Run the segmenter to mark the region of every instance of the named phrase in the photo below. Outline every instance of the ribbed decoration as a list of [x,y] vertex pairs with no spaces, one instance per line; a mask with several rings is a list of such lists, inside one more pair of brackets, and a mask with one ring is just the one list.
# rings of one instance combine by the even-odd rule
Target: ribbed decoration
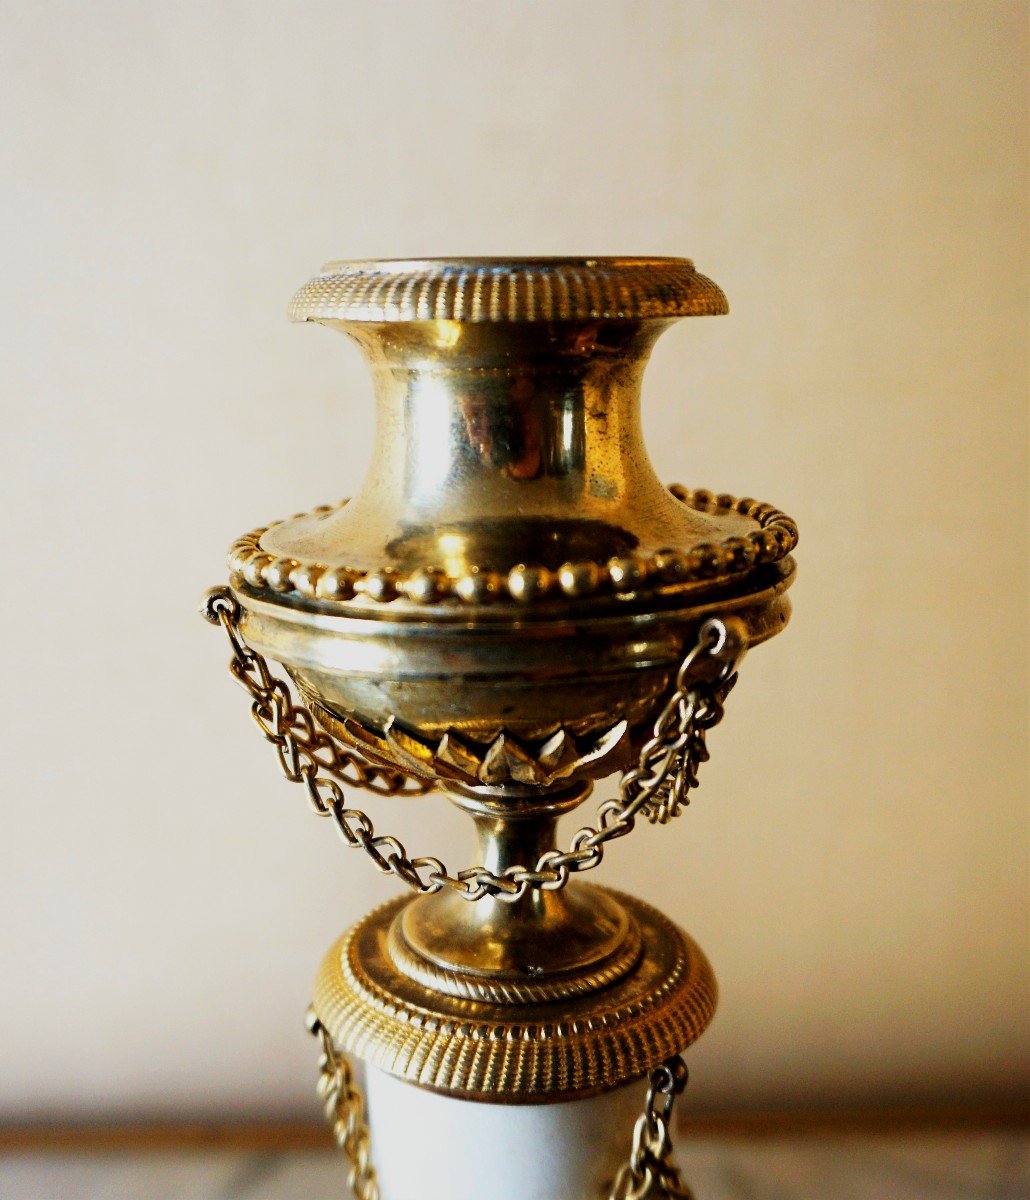
[[561,320],[621,319],[632,320],[726,314],[727,300],[718,285],[696,271],[691,260],[672,258],[599,258],[595,259],[476,259],[376,260],[330,263],[294,295],[289,311],[290,320],[396,321],[449,320],[476,323]]
[[678,1053],[700,1036],[715,1011],[716,985],[709,963],[695,942],[649,905],[625,894],[612,892],[631,912],[643,934],[644,954],[636,970],[589,998],[566,999],[547,1005],[501,1005],[454,999],[404,978],[383,951],[387,928],[407,899],[392,900],[367,916],[334,946],[320,968],[314,987],[313,1009],[339,1050],[414,1084],[457,1097],[502,1103],[546,1103],[578,1098],[608,1090],[643,1076],[672,1054]]

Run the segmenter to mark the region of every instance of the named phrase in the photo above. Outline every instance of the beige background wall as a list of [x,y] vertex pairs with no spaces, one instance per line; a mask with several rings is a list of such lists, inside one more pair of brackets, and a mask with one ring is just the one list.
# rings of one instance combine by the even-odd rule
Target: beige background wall
[[[660,343],[647,382],[646,427],[661,476],[772,499],[800,520],[802,539],[793,628],[750,659],[692,809],[675,828],[642,831],[607,858],[601,876],[661,904],[702,941],[722,978],[721,1015],[693,1054],[695,1107],[982,1098],[1010,1094],[1027,1069],[1026,470],[1027,466],[1026,5],[1010,3],[666,2],[53,4],[3,3],[0,54],[2,287],[3,821],[0,837],[0,1114],[313,1112],[313,1049],[300,1024],[314,967],[333,936],[392,888],[342,847],[277,774],[226,674],[223,642],[193,614],[200,590],[222,578],[226,544],[256,523],[353,491],[369,456],[371,391],[357,353],[329,332],[285,323],[287,297],[328,256],[506,253],[687,253],[726,288],[730,317],[680,325]],[[420,849],[470,854],[462,819],[437,804],[376,805]]]

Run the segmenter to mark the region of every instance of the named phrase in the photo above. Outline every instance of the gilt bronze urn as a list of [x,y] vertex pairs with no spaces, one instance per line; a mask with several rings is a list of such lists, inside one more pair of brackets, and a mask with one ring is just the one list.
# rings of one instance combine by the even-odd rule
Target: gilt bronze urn
[[[581,879],[641,818],[666,824],[683,811],[744,652],[780,631],[788,620],[796,526],[770,503],[660,483],[647,457],[640,426],[640,383],[653,342],[675,319],[726,313],[724,293],[683,258],[397,260],[329,263],[293,297],[289,315],[340,330],[360,345],[373,376],[377,406],[375,457],[356,496],[245,533],[230,549],[228,586],[208,594],[205,613],[225,628],[233,647],[232,671],[251,696],[253,714],[285,772],[344,839],[413,891],[369,913],[332,948],[317,977],[310,1024],[322,1041],[323,1094],[359,1196],[410,1200],[395,1144],[384,1149],[366,1112],[351,1061],[364,1064],[370,1093],[397,1088],[416,1125],[440,1130],[406,1161],[426,1198],[483,1187],[493,1197],[635,1197],[688,1195],[669,1157],[668,1112],[686,1077],[679,1056],[711,1020],[717,994],[711,967],[696,944],[650,904]],[[525,1165],[499,1163],[496,1180],[481,1163],[436,1192],[449,1121],[456,1146],[547,1120],[547,1105],[573,1114],[601,1112],[590,1097],[642,1095],[650,1087],[632,1146],[629,1127],[617,1129],[570,1176],[560,1154],[549,1154],[547,1186]],[[350,804],[353,787],[437,804],[445,796],[473,817],[480,845],[476,865],[455,871],[433,854],[414,854],[378,825],[405,806],[383,799],[375,818]],[[615,774],[618,789],[567,844],[556,844],[557,820],[587,800],[596,783]]]

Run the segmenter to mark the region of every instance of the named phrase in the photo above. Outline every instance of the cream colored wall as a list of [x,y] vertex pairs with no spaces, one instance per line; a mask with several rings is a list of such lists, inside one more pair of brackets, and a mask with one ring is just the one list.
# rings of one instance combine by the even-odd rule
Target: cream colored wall
[[[226,648],[193,611],[201,589],[222,579],[226,544],[256,523],[352,492],[369,456],[371,391],[356,351],[326,331],[286,324],[289,293],[329,256],[542,253],[687,253],[726,288],[730,317],[681,324],[660,343],[647,382],[646,427],[661,476],[770,499],[798,518],[803,533],[792,629],[750,658],[692,808],[675,828],[639,832],[608,856],[600,876],[663,905],[707,947],[722,981],[721,1014],[693,1054],[695,1107],[992,1097],[1012,1091],[1027,1069],[1026,470],[1027,466],[1026,5],[1009,3],[655,2],[103,3],[4,3],[0,43],[3,421],[3,832],[0,838],[0,1112],[313,1112],[313,1049],[300,1025],[315,964],[333,936],[393,889],[343,848],[277,774],[225,672]],[[459,860],[472,852],[460,818],[435,801],[375,806],[412,846]]]

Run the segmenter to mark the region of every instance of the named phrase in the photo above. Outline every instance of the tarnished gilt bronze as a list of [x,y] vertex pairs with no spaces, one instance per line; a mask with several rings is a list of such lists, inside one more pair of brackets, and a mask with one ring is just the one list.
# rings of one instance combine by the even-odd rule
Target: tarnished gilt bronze
[[[655,338],[675,319],[726,312],[722,291],[684,259],[433,260],[332,263],[295,295],[290,316],[344,331],[366,355],[377,395],[377,447],[366,479],[353,499],[255,529],[232,545],[229,589],[214,594],[206,609],[234,642],[234,668],[287,777],[304,786],[315,811],[332,818],[342,837],[422,895],[376,909],[332,949],[315,984],[315,1021],[336,1054],[352,1053],[412,1082],[457,1096],[508,1103],[563,1100],[611,1088],[651,1072],[700,1034],[715,1007],[715,982],[703,954],[680,930],[639,900],[573,881],[641,816],[667,822],[685,805],[744,650],[777,633],[788,620],[796,526],[775,507],[750,499],[662,485],[649,463],[640,427],[640,381]],[[414,857],[345,799],[346,784],[387,793],[441,791],[473,817],[480,840],[479,864],[452,874],[437,857]],[[619,791],[565,850],[554,847],[557,819],[586,800],[595,781],[619,772]],[[283,663],[300,697],[270,671],[267,658]]]

